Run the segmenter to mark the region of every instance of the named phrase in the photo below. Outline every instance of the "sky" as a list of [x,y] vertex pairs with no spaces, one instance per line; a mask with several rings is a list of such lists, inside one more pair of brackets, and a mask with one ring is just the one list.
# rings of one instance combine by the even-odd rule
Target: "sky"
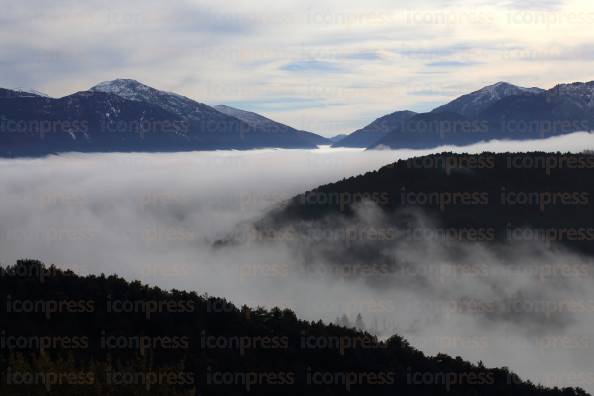
[[594,62],[594,3],[590,0],[418,0],[413,2],[397,0],[347,0],[221,1],[185,0],[80,1],[67,0],[19,2],[0,0],[0,86],[7,88],[34,88],[56,98],[87,89],[102,81],[118,78],[132,78],[159,89],[176,92],[207,104],[225,104],[259,113],[292,126],[329,136],[340,133],[349,133],[388,113],[399,110],[427,111],[460,95],[500,81],[526,86],[552,87],[557,83],[594,80],[592,69]]

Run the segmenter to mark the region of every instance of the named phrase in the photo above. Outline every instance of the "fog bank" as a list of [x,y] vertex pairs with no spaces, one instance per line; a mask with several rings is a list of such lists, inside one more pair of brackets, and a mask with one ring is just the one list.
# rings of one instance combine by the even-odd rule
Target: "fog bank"
[[[581,151],[594,148],[594,134],[580,133],[539,141],[513,142],[497,141],[460,148],[444,147],[433,150],[366,151],[353,149],[221,151],[168,154],[69,154],[38,159],[0,160],[0,260],[5,266],[21,258],[34,258],[85,274],[113,273],[166,288],[185,289],[225,297],[238,304],[292,307],[303,319],[332,321],[344,313],[352,320],[360,312],[367,326],[383,336],[398,332],[415,346],[431,355],[440,351],[491,366],[507,365],[523,377],[549,385],[572,385],[594,392],[594,265],[591,259],[537,245],[510,245],[503,254],[481,246],[459,246],[460,254],[451,258],[440,243],[420,242],[395,245],[389,254],[395,261],[408,263],[384,274],[357,274],[355,269],[327,262],[319,252],[302,249],[286,241],[251,242],[214,250],[211,242],[233,231],[238,224],[254,220],[279,203],[311,188],[382,167],[399,159],[443,151],[478,153],[484,151]],[[373,206],[362,206],[353,226],[381,226],[382,217]]]

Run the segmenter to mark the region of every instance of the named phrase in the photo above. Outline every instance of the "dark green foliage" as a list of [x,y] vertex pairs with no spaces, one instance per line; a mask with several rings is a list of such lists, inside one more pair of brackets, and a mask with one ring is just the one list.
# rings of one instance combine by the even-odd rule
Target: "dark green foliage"
[[[591,153],[571,154],[537,152],[512,154],[508,153],[499,154],[486,152],[478,155],[443,153],[399,161],[375,171],[323,186],[294,198],[284,207],[271,213],[259,226],[279,228],[293,225],[297,221],[319,221],[332,216],[347,218],[353,216],[356,205],[364,200],[374,201],[397,226],[406,228],[407,214],[418,212],[428,215],[436,227],[458,230],[488,230],[488,237],[474,240],[485,242],[508,242],[514,240],[542,240],[577,249],[592,254],[594,250],[594,157]],[[519,238],[513,237],[512,230],[526,228],[537,230],[541,234],[531,233],[527,239],[521,232]]]
[[[571,389],[546,389],[521,381],[506,369],[489,369],[444,355],[429,357],[412,348],[400,337],[394,336],[385,342],[379,342],[370,335],[347,328],[298,320],[291,310],[237,307],[221,299],[174,290],[168,292],[136,282],[128,282],[116,276],[80,276],[32,261],[20,261],[14,266],[0,269],[2,342],[0,395],[31,395],[46,394],[43,383],[29,386],[7,384],[15,379],[6,373],[69,374],[84,372],[92,374],[93,382],[75,386],[61,376],[62,383],[53,385],[49,394],[124,395],[182,395],[189,394],[212,395],[275,394],[298,395],[336,394],[415,395],[584,395],[584,391]],[[111,335],[126,337],[144,337],[154,343],[142,350],[132,342],[116,348],[105,348],[105,337]],[[34,344],[14,346],[14,336],[31,342],[41,337],[51,338],[55,343],[42,349]],[[130,374],[136,380],[126,385],[107,383],[107,376],[114,372]],[[349,342],[352,347],[318,347],[320,342]],[[146,386],[147,373],[161,373],[164,377]],[[334,378],[330,383],[314,384],[317,373],[323,373],[325,379]],[[71,341],[76,337],[86,337],[87,342],[64,344],[64,336]],[[209,337],[218,338],[219,346],[209,347],[205,340]],[[176,338],[182,342],[163,343],[163,337]],[[243,348],[236,347],[232,340],[243,340]],[[121,312],[126,305],[137,308]],[[314,348],[304,340],[314,340]],[[224,385],[217,378],[227,378]]]

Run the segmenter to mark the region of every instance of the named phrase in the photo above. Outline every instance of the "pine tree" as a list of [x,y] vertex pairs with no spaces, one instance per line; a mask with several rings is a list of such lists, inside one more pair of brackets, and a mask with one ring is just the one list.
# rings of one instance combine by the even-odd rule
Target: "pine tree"
[[359,329],[360,330],[365,330],[365,324],[362,318],[362,317],[361,313],[357,313],[359,314],[356,317],[355,324],[355,328]]

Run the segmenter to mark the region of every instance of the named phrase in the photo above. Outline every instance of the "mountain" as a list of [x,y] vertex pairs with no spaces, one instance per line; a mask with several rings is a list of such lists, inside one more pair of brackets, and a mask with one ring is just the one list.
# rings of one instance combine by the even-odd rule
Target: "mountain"
[[594,81],[585,83],[560,84],[537,95],[516,95],[505,98],[495,103],[481,113],[479,117],[488,122],[494,137],[509,136],[513,138],[528,138],[552,136],[578,131],[591,131],[594,126]]
[[95,275],[83,276],[32,260],[20,260],[14,266],[0,267],[1,304],[2,337],[7,343],[0,364],[0,392],[3,396],[36,395],[57,394],[67,396],[83,393],[89,396],[159,395],[164,396],[215,395],[397,395],[410,396],[441,395],[462,396],[481,395],[588,396],[579,388],[549,389],[524,381],[506,368],[487,368],[481,363],[475,364],[443,354],[428,356],[410,346],[408,342],[396,334],[383,342],[367,333],[343,326],[300,320],[290,309],[237,307],[224,299],[196,293],[177,290],[168,291],[136,281],[129,282],[117,276]]
[[29,95],[45,97],[49,97],[50,96],[46,94],[37,90],[30,88],[17,87],[17,88],[12,89],[12,91],[20,92],[24,94],[29,94]]
[[316,148],[314,144],[293,131],[283,131],[276,133],[256,128],[238,119],[222,113],[209,106],[177,94],[161,91],[129,79],[120,79],[99,84],[87,91],[83,91],[57,99],[19,91],[0,89],[0,156],[8,157],[23,156],[38,156],[69,151],[90,152],[138,151],[143,152],[209,150],[214,149],[246,149],[272,147],[285,148]]
[[130,101],[114,95],[97,92],[84,91],[58,99],[47,98],[36,96],[24,96],[17,93],[6,93],[0,96],[0,156],[37,156],[70,151],[90,152],[111,151],[158,151],[164,148],[171,149],[181,148],[187,146],[186,126],[183,119],[155,106],[144,103]]
[[[120,79],[101,83],[91,88],[92,91],[98,91],[115,94],[130,100],[146,102],[161,107],[186,119],[190,122],[197,122],[201,124],[223,124],[234,123],[230,119],[242,121],[241,130],[246,133],[246,137],[257,141],[261,140],[261,143],[254,143],[254,147],[307,148],[315,148],[318,142],[326,142],[325,138],[309,132],[299,131],[256,114],[226,106],[218,106],[212,107],[195,101],[186,97],[170,92],[160,91],[130,79]],[[221,113],[226,117],[221,117]],[[248,132],[252,136],[247,136]]]
[[450,112],[459,114],[470,118],[478,116],[484,110],[496,102],[507,97],[517,95],[532,95],[544,92],[544,90],[539,88],[526,88],[513,85],[506,82],[497,82],[499,83],[484,87],[479,90],[473,92],[462,96],[452,101],[433,110],[433,112]]
[[374,121],[365,127],[354,132],[344,138],[333,144],[333,147],[353,147],[366,148],[373,145],[391,131],[400,127],[416,114],[416,113],[409,111],[398,111],[379,118]]
[[546,92],[546,97],[558,105],[563,106],[558,110],[571,111],[576,111],[579,113],[586,112],[594,110],[594,81],[584,83],[578,82],[567,84],[560,84],[551,89]]
[[594,82],[582,83],[560,84],[549,90],[517,87],[506,83],[499,83],[461,97],[446,105],[438,108],[429,113],[423,113],[412,118],[369,147],[398,149],[411,148],[424,149],[437,147],[441,145],[465,145],[495,139],[520,140],[545,138],[580,131],[592,131],[594,123]]
[[[444,142],[442,136],[446,133],[453,137],[447,143],[456,144],[472,143],[477,141],[472,134],[456,132],[458,121],[464,124],[464,120],[475,118],[484,110],[501,99],[515,95],[535,95],[545,91],[538,88],[524,88],[503,82],[499,82],[458,98],[447,104],[432,110],[433,115],[415,113],[410,111],[399,111],[379,118],[367,126],[351,134],[333,145],[337,147],[410,148],[422,148],[438,146]],[[451,133],[438,125],[449,124],[454,122]],[[418,130],[422,136],[415,138]],[[424,126],[425,122],[429,122],[430,126]],[[456,114],[462,117],[451,115]]]
[[390,132],[375,142],[371,148],[376,149],[382,149],[386,148],[397,149],[405,148],[408,149],[422,149],[434,147],[445,144],[462,145],[466,145],[487,139],[488,129],[488,124],[479,120],[470,119],[462,115],[451,112],[432,112],[430,113],[423,113],[415,115],[396,127]]
[[206,119],[218,118],[223,121],[224,117],[219,116],[213,108],[183,96],[173,93],[158,90],[131,79],[117,79],[115,80],[102,82],[90,88],[90,92],[101,92],[114,95],[131,101],[149,103],[181,117],[200,122]]
[[[225,106],[212,107],[177,94],[158,90],[131,79],[119,79],[100,83],[89,90],[56,99],[31,90],[16,90],[0,89],[0,157],[37,156],[70,151],[88,152],[133,151],[182,151],[224,149],[284,148],[314,148],[321,144],[329,144],[329,140],[313,133],[295,129],[257,114]],[[386,115],[334,143],[332,147],[399,148],[433,148],[442,145],[465,145],[493,139],[535,139],[580,131],[591,131],[594,126],[594,82],[561,84],[545,91],[538,88],[524,88],[501,82],[463,96],[428,113],[419,114],[409,111],[399,111]]]
[[218,111],[229,116],[236,118],[257,129],[273,133],[284,134],[289,133],[300,137],[309,143],[316,145],[322,145],[330,143],[328,139],[314,133],[298,130],[284,124],[274,121],[259,114],[239,109],[224,105],[215,105],[214,108]]
[[[363,241],[348,240],[343,246],[335,247],[331,250],[351,252],[354,257],[359,247],[366,255],[367,262],[373,262],[383,250],[397,247],[399,242],[408,243],[404,231],[418,229],[422,231],[432,223],[437,230],[448,230],[460,237],[454,240],[497,244],[515,241],[513,235],[519,235],[517,241],[551,243],[575,249],[594,256],[594,228],[591,221],[594,216],[594,154],[586,152],[579,154],[546,153],[542,152],[496,154],[487,152],[475,155],[444,153],[398,161],[375,171],[319,187],[295,197],[286,204],[274,210],[257,224],[257,229],[283,230],[287,227],[293,228],[292,235],[301,235],[304,241],[316,240],[307,236],[310,229],[318,233],[321,226],[331,235],[331,224],[346,227],[342,222],[353,218],[359,204],[364,200],[374,202],[383,213],[384,224],[379,228],[394,228],[396,237],[385,241],[378,239]],[[472,238],[482,231],[488,231],[488,237],[481,240]],[[417,221],[416,213],[430,219],[431,223]],[[310,224],[299,232],[294,230],[296,224]],[[522,231],[514,234],[515,228]]]
[[347,136],[349,136],[346,134],[340,134],[333,136],[329,138],[329,141],[332,143],[336,143],[341,140]]
[[6,98],[27,97],[31,97],[36,98],[43,97],[47,97],[47,95],[39,94],[31,90],[31,91],[17,89],[13,90],[6,89],[4,88],[0,88],[0,98]]

